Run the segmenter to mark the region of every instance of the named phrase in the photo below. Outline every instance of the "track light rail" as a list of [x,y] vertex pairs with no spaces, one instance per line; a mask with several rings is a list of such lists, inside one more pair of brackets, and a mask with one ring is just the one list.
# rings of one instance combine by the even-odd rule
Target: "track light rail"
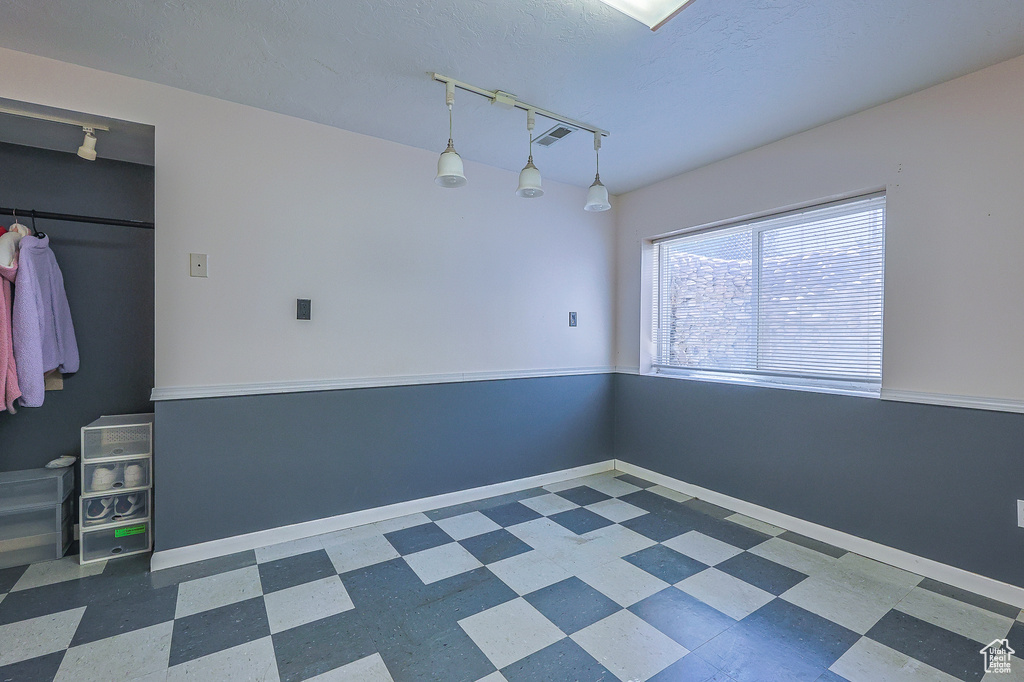
[[480,88],[434,72],[428,72],[429,76],[435,81],[447,84],[451,83],[454,87],[488,98],[493,104],[496,100],[502,102],[510,102],[512,106],[528,112],[532,110],[535,114],[602,136],[610,136],[609,132],[591,125],[518,100],[501,91],[493,91]]
[[81,128],[89,127],[94,130],[108,132],[109,128],[108,126],[83,120],[67,118],[63,117],[0,106],[0,114],[7,114],[32,119],[69,125]]

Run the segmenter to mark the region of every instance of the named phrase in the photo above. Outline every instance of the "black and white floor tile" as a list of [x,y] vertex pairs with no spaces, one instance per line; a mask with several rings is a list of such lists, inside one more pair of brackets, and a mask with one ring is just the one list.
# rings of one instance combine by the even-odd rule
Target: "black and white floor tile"
[[74,558],[0,571],[0,682],[230,680],[352,682],[677,681],[881,681],[1024,680],[1024,660],[1013,658],[1011,674],[984,674],[981,647],[1003,637],[1024,656],[1024,620],[1020,610],[859,556],[627,475],[609,473],[377,523],[150,574],[145,555],[80,568]]

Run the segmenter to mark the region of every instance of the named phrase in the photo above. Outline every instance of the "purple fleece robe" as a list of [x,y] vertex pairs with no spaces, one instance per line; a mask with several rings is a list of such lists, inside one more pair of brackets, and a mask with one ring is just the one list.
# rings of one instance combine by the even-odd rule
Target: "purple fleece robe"
[[30,236],[22,239],[19,245],[19,266],[16,277],[12,320],[13,342],[19,385],[22,391],[21,404],[27,407],[41,407],[44,400],[44,373],[58,368],[63,373],[73,373],[79,370],[79,355],[69,307],[61,274],[47,237],[39,238]]

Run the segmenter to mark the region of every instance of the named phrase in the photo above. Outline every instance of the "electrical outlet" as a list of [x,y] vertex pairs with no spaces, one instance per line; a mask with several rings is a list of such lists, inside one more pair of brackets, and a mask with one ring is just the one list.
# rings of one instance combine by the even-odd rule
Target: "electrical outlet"
[[569,312],[569,327],[577,327],[577,312]]
[[190,276],[206,278],[207,276],[207,254],[191,253],[190,256]]
[[296,320],[311,320],[311,299],[297,299],[296,314]]
[[1024,500],[1018,500],[1017,503],[1018,527],[1024,527]]

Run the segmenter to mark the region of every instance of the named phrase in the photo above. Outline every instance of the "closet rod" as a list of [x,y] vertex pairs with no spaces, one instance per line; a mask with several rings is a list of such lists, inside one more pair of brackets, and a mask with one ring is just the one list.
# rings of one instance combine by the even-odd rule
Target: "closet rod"
[[146,229],[154,229],[154,223],[145,221],[118,219],[38,211],[26,209],[16,209],[0,207],[0,215],[15,215],[19,218],[32,218],[74,222],[128,227]]

